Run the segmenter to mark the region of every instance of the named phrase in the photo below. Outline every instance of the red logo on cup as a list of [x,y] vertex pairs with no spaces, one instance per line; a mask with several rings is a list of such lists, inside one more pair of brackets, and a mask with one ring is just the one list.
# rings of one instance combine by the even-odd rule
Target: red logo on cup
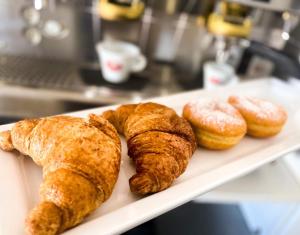
[[109,69],[113,71],[120,71],[123,67],[123,65],[118,63],[115,63],[111,61],[107,61],[107,62],[106,64]]
[[210,77],[209,79],[212,83],[216,84],[220,84],[221,82],[219,78],[215,77]]

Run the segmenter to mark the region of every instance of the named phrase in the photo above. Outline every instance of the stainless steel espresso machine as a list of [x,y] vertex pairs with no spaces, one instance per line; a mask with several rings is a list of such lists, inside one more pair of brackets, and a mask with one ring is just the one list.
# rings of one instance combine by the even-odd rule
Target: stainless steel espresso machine
[[[228,60],[242,77],[257,77],[267,75],[275,75],[283,78],[300,76],[299,61],[299,48],[300,28],[298,22],[300,7],[297,1],[261,0],[244,1],[240,0],[219,1],[204,0],[200,1],[194,0],[183,1],[179,0],[49,0],[7,0],[0,2],[0,116],[6,119],[50,115],[67,111],[115,103],[136,102],[144,98],[165,95],[185,90],[200,88],[202,84],[202,66],[205,61],[215,59],[217,53],[222,50],[228,54]],[[96,43],[108,38],[112,38],[133,43],[138,46],[147,57],[148,65],[144,71],[132,74],[128,81],[118,84],[113,84],[104,80],[101,74],[98,58],[95,48]],[[283,63],[287,66],[276,66]]]

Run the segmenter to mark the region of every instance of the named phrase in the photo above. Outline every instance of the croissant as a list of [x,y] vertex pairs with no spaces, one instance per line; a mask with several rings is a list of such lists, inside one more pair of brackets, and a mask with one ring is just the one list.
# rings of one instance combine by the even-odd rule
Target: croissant
[[80,118],[65,116],[58,116],[38,119],[24,120],[16,123],[11,131],[7,131],[0,133],[0,148],[7,151],[15,149],[22,153],[31,157],[35,163],[43,167],[43,182],[40,187],[40,195],[41,201],[30,213],[26,220],[26,227],[27,233],[37,235],[54,235],[78,224],[90,213],[100,206],[111,194],[119,173],[121,150],[120,140],[117,132],[113,126],[106,120],[101,117],[91,114],[87,120]]
[[144,195],[161,191],[169,187],[175,179],[181,175],[186,169],[189,160],[196,148],[196,143],[194,134],[190,125],[186,120],[178,116],[174,110],[162,105],[154,103],[145,103],[141,104],[135,104],[123,105],[114,111],[110,109],[101,115],[114,125],[119,132],[125,136],[128,147],[128,154],[133,160],[136,166],[136,174],[130,178],[129,182],[131,191],[137,194]]

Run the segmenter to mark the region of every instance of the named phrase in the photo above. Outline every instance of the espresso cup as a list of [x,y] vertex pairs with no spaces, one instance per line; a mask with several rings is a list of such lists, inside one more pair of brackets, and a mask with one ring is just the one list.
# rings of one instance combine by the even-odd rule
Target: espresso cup
[[235,74],[234,69],[231,65],[223,63],[219,63],[211,61],[212,62],[206,62],[204,65],[204,88],[207,89],[211,89],[222,86],[231,85],[238,83],[238,78]]
[[137,72],[141,71],[146,67],[147,63],[146,57],[142,55],[139,48],[135,45],[130,43],[119,41],[104,41],[97,44],[96,47],[99,57],[102,74],[104,79],[112,83],[119,83],[123,82],[127,80],[131,72]]

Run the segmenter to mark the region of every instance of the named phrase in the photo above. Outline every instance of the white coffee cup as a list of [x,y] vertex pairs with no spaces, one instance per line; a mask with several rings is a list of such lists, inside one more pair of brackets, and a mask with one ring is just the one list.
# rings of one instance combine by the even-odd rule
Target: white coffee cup
[[207,89],[211,89],[222,86],[233,85],[237,83],[238,83],[238,78],[235,74],[234,69],[231,65],[223,63],[219,63],[212,61],[210,62],[206,62],[204,65],[204,88]]
[[142,55],[139,48],[135,45],[130,43],[119,41],[114,41],[106,41],[100,42],[96,45],[96,49],[98,53],[102,72],[103,78],[112,83],[119,83],[123,82],[127,80],[131,72],[137,72],[141,71],[146,67],[147,63],[146,57]]

